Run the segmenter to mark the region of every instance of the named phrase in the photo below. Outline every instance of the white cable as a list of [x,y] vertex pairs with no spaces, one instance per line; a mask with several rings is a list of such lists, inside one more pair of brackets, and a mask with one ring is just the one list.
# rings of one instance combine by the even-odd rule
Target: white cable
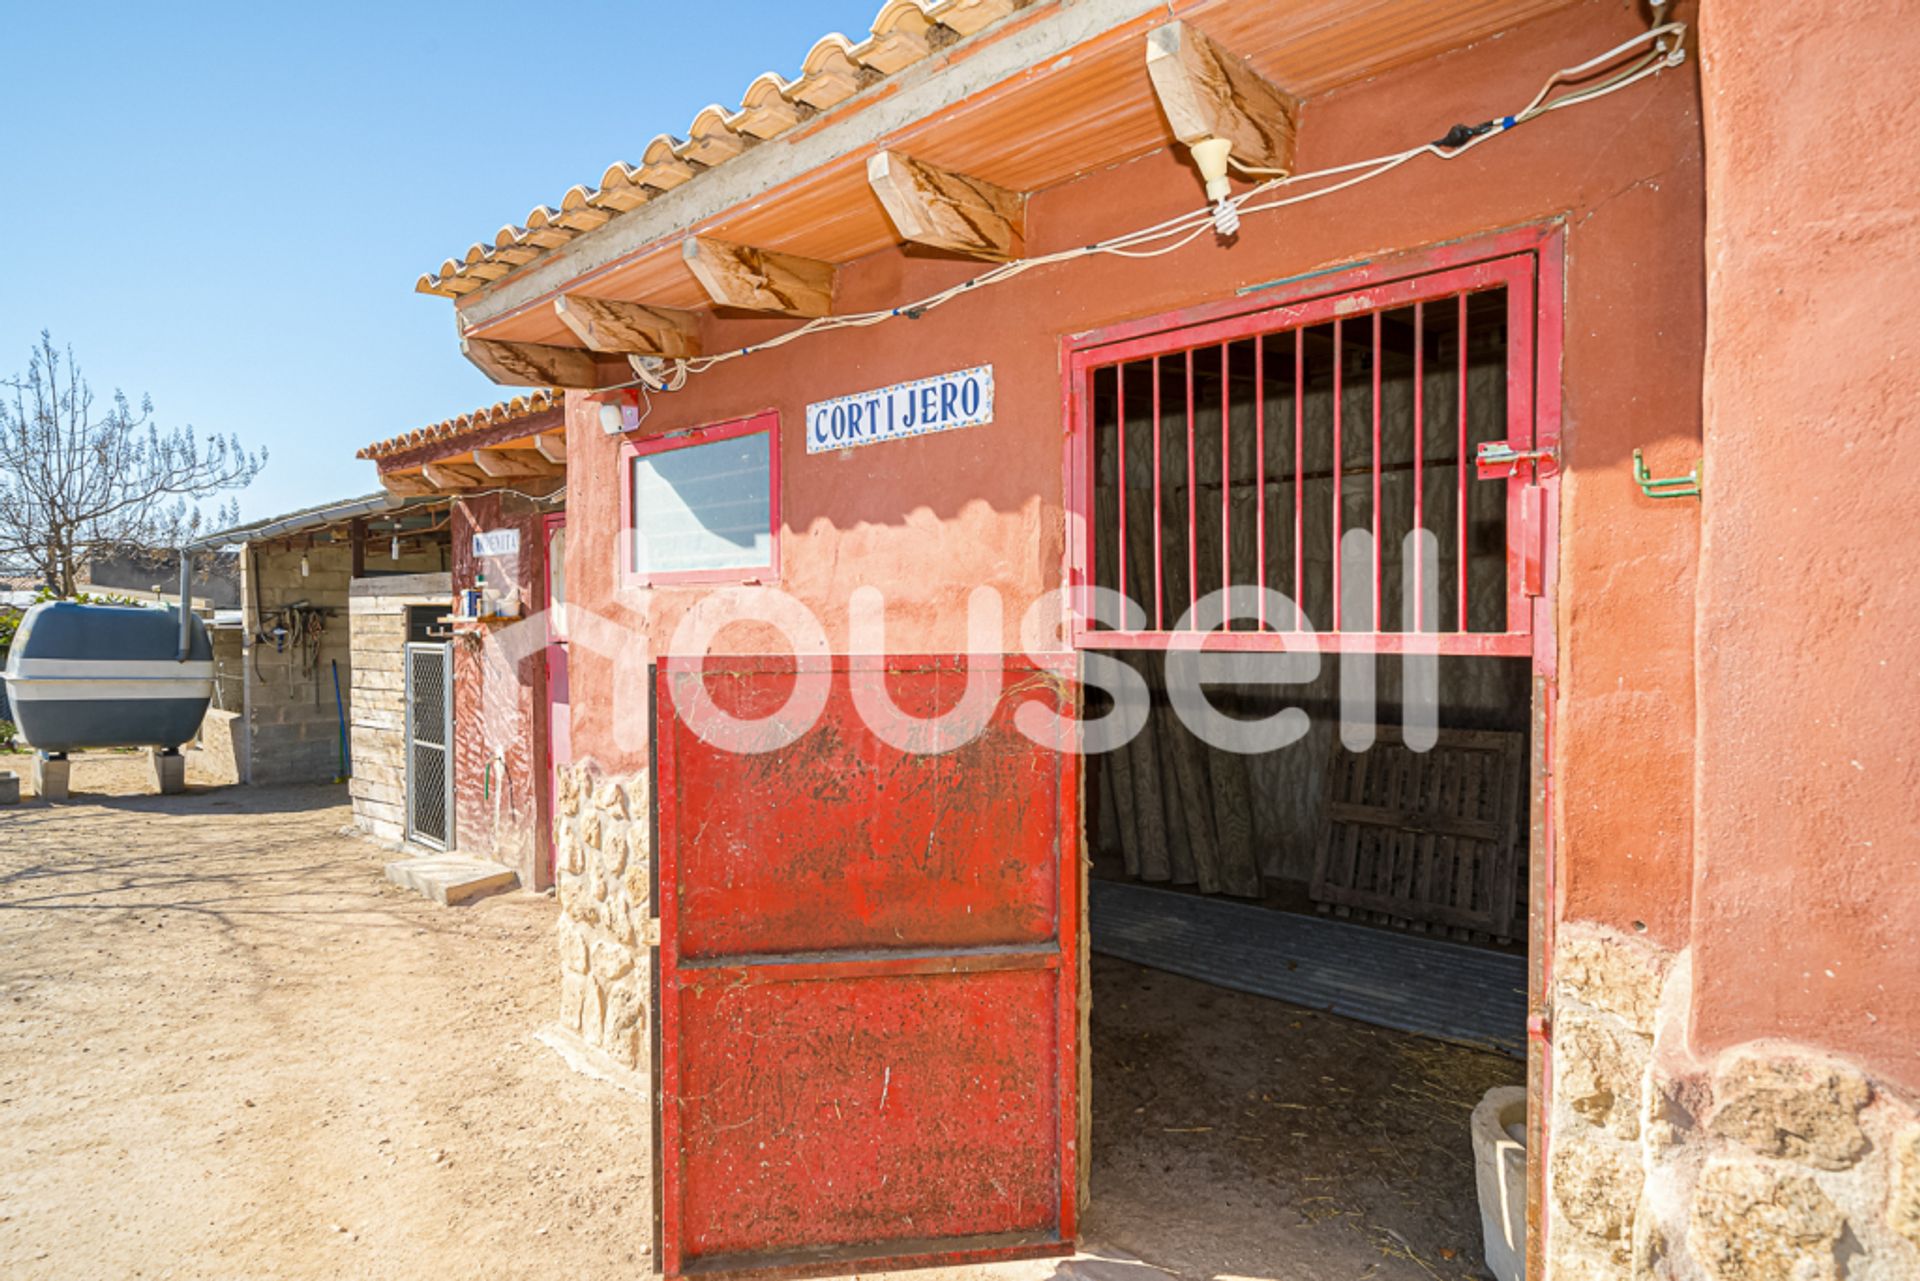
[[[1242,215],[1279,209],[1330,195],[1379,177],[1423,155],[1453,161],[1485,142],[1544,114],[1599,99],[1643,80],[1684,60],[1685,23],[1663,23],[1584,62],[1555,71],[1521,112],[1496,119],[1456,147],[1430,142],[1396,152],[1296,175],[1229,162],[1241,173],[1269,179],[1239,195],[1094,244],[1006,263],[920,300],[894,308],[817,318],[765,341],[709,356],[674,360],[659,390],[678,391],[690,374],[706,372],[722,362],[783,345],[814,333],[875,325],[899,317],[915,318],[964,294],[1009,280],[1032,269],[1101,254],[1134,259],[1157,257],[1178,250],[1211,231],[1225,238],[1237,233]],[[1607,65],[1633,49],[1651,43],[1655,47],[1632,65],[1593,86],[1548,98],[1556,86]],[[1342,181],[1277,200],[1258,199],[1281,188],[1351,174]],[[654,386],[652,377],[642,375],[642,382]]]

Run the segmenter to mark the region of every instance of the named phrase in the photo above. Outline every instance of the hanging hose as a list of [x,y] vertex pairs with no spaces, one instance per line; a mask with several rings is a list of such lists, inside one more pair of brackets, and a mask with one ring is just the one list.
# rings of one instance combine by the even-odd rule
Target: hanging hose
[[332,661],[332,671],[337,713],[339,740],[339,773],[334,782],[344,784],[351,776],[347,726],[344,717],[344,703],[341,690],[338,659]]

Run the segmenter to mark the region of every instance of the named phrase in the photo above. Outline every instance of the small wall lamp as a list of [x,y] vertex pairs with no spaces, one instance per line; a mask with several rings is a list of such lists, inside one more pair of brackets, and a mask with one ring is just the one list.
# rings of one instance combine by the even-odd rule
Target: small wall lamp
[[639,391],[632,389],[621,389],[601,394],[594,399],[600,400],[598,414],[603,432],[608,435],[620,435],[636,430],[641,420]]

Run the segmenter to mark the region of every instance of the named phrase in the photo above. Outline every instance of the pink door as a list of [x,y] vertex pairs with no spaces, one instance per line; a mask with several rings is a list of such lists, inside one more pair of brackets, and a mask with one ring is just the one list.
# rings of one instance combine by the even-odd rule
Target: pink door
[[[566,534],[564,513],[544,518],[547,640],[544,651],[546,660],[548,768],[545,772],[550,859],[557,859],[557,840],[553,839],[552,821],[557,815],[557,776],[559,769],[571,762],[565,559]],[[553,872],[557,877],[557,862]]]

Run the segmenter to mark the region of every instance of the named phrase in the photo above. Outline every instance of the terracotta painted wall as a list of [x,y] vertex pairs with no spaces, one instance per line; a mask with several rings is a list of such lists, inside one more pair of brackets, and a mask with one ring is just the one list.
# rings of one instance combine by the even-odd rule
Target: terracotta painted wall
[[[816,606],[835,645],[845,644],[845,601],[856,586],[872,582],[889,592],[891,647],[951,651],[963,644],[965,595],[976,583],[997,586],[1007,599],[1010,635],[1026,602],[1060,584],[1064,538],[1059,340],[1064,334],[1228,297],[1241,287],[1541,220],[1565,219],[1567,251],[1559,775],[1566,916],[1602,920],[1676,946],[1685,944],[1691,883],[1693,569],[1698,512],[1644,501],[1630,480],[1631,450],[1644,445],[1657,467],[1681,466],[1698,452],[1703,303],[1701,137],[1693,66],[1598,104],[1549,117],[1451,163],[1420,161],[1362,189],[1284,213],[1253,216],[1231,249],[1207,239],[1166,258],[1141,262],[1099,259],[1041,270],[913,321],[807,340],[697,376],[683,393],[654,397],[646,432],[682,429],[774,408],[782,413],[785,526],[781,587]],[[569,409],[574,751],[618,775],[645,768],[648,642],[666,637],[697,591],[617,592],[617,442],[602,435],[590,404]],[[1299,163],[1308,169],[1397,149],[1525,104],[1545,77],[1645,28],[1630,7],[1604,0],[1540,20],[1504,37],[1307,103]],[[996,367],[997,420],[989,426],[833,454],[807,456],[801,429],[807,402],[988,361]],[[1193,208],[1199,182],[1180,157],[1167,152],[1089,176],[1031,201],[1030,241],[1037,252],[1084,243]],[[890,251],[841,270],[841,307],[891,306],[974,274],[978,265]],[[789,322],[727,320],[710,326],[709,350],[742,344],[789,328]]]
[[1920,1090],[1920,828],[1920,755],[1914,747],[1920,685],[1911,660],[1920,613],[1920,579],[1902,552],[1913,532],[1912,477],[1920,472],[1920,314],[1914,195],[1920,148],[1912,69],[1920,64],[1920,26],[1910,5],[1880,2],[1828,9],[1709,1],[1705,7],[1710,342],[1705,383],[1707,488],[1699,585],[1699,871],[1696,896],[1694,1037],[1703,1053],[1759,1035],[1787,1036],[1848,1055],[1907,1089]]
[[[544,624],[536,618],[544,602],[542,515],[534,503],[515,494],[493,494],[455,502],[452,511],[454,591],[474,587],[476,571],[485,571],[489,590],[519,595],[522,622],[481,624],[477,629],[464,629],[454,638],[456,843],[461,852],[499,862],[517,871],[524,887],[539,889],[551,883],[543,791],[545,740],[545,659],[537,641]],[[516,555],[479,560],[473,555],[475,531],[517,530],[521,544]]]

